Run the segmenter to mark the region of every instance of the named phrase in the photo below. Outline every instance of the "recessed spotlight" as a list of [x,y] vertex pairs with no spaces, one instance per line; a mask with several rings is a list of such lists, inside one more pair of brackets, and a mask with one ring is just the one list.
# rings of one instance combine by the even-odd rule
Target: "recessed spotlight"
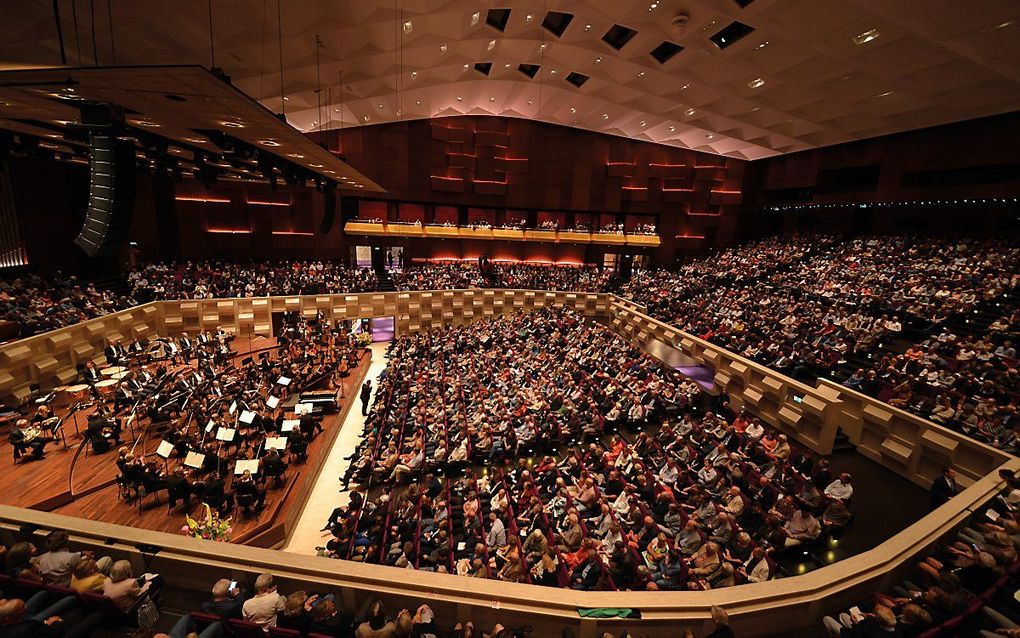
[[533,14],[527,14],[525,19],[527,20],[525,21],[530,23],[533,19],[534,18]]
[[416,71],[412,71],[410,74],[410,76],[412,79],[416,79],[418,74],[417,73]]
[[205,143],[206,140],[198,138],[183,138],[188,142],[198,144]]
[[291,153],[287,154],[287,156],[292,158],[299,159],[303,159],[305,155],[298,153]]
[[586,32],[591,31],[592,27],[592,25],[590,24],[586,24],[584,28],[585,33]]
[[456,99],[459,102],[463,101],[463,98],[461,96],[457,96]]
[[602,62],[602,58],[601,57],[597,57],[595,60],[595,63],[598,64]]
[[707,139],[713,139],[714,137],[714,135],[710,134],[706,134]]
[[472,14],[471,19],[471,25],[473,26],[478,24],[480,17],[480,12],[476,12]]
[[647,125],[645,121],[640,121],[640,126],[642,127],[646,127]]
[[862,45],[872,41],[880,37],[880,31],[876,28],[872,28],[850,39],[857,45]]
[[533,100],[529,99],[527,102],[528,105],[532,105],[533,104]]
[[874,97],[879,98],[880,98],[888,96],[896,92],[894,90],[890,90],[879,94]]
[[1016,20],[1010,20],[999,24],[994,27],[994,29],[1001,29],[1006,28],[1014,24]]
[[370,120],[370,116],[368,115],[364,115],[363,117],[363,121],[367,122]]
[[470,64],[466,63],[463,65],[463,69],[466,70],[470,68]]
[[556,70],[555,69],[551,69],[550,72],[551,75],[555,75],[556,74]]
[[669,126],[668,129],[671,132],[675,132],[675,127],[673,126]]
[[608,119],[609,116],[608,113],[605,113],[602,115],[603,119]]
[[310,167],[315,168],[323,168],[323,165],[321,164],[317,164],[311,163],[313,164],[309,164]]
[[403,32],[406,33],[411,33],[413,29],[413,22],[410,20],[406,20],[403,24]]
[[135,123],[140,126],[153,128],[160,127],[160,124],[151,121],[145,120],[140,120]]
[[232,121],[222,121],[220,125],[231,128],[243,128],[244,126],[243,124],[238,122]]
[[748,82],[748,86],[753,89],[759,88],[765,84],[765,79],[758,77]]
[[576,113],[576,108],[571,106],[570,111],[572,114]]
[[643,71],[642,71],[638,73],[638,78],[643,77],[645,76],[645,72]]
[[[276,147],[280,146],[280,143],[270,139],[264,140],[259,140],[259,143],[265,146]],[[313,126],[315,123],[313,121]]]
[[422,102],[420,101],[422,100],[416,100],[416,105],[419,105],[420,106]]
[[696,112],[694,108],[689,108],[684,112],[689,116],[693,116],[695,113]]
[[490,40],[487,46],[487,51],[492,51],[496,45],[496,40],[495,39],[491,40]]
[[658,6],[659,3],[657,2],[652,2],[649,6],[649,11],[651,11],[655,10]]
[[542,43],[539,48],[540,51],[544,51],[546,49],[547,45],[546,43]]
[[378,108],[381,109],[385,108],[384,107],[384,106],[381,102],[379,105],[378,103]]
[[286,96],[284,96],[283,99],[283,101],[288,102],[290,101],[290,98]]
[[767,40],[762,42],[754,48],[756,49],[754,50],[760,50],[766,48],[771,43]]
[[505,65],[506,70],[507,69],[511,68],[511,64],[507,63]]
[[686,90],[691,87],[690,83],[686,83],[680,87],[680,90]]
[[440,51],[445,54],[446,53],[448,49],[448,45],[444,44],[440,46]]

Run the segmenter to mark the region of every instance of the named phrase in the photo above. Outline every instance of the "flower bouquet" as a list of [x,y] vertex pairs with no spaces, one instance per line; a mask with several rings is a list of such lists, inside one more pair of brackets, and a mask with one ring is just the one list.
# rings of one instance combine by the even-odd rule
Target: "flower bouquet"
[[208,504],[203,504],[204,510],[204,520],[198,521],[186,515],[186,524],[181,529],[182,534],[190,536],[194,538],[225,542],[229,541],[232,530],[229,518],[221,519],[217,513],[213,512]]

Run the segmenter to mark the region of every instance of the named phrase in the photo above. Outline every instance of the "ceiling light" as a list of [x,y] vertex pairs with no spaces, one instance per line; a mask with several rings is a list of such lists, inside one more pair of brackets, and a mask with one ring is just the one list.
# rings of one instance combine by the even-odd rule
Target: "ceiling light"
[[403,24],[403,31],[404,33],[408,33],[412,32],[413,28],[413,22],[410,20],[406,20]]
[[602,58],[601,57],[597,57],[595,60],[595,63],[598,64],[602,62]]
[[760,50],[765,48],[769,46],[770,42],[766,40],[761,43],[755,47],[756,50]]
[[550,72],[550,74],[554,75],[556,74],[556,70],[555,69],[551,69]]
[[490,40],[488,44],[487,49],[489,51],[493,50],[496,44],[496,40],[494,39]]
[[490,102],[494,102],[495,101],[495,97],[491,96],[490,96],[489,100]]
[[649,11],[651,11],[655,10],[658,6],[658,2],[652,2],[649,6]]
[[383,109],[384,107],[384,105],[380,103],[379,105],[378,103],[378,107],[379,109]]
[[231,128],[242,128],[245,126],[238,122],[232,121],[223,121],[220,125]]
[[416,71],[412,71],[410,74],[410,76],[412,79],[416,79],[417,75],[417,73]]
[[886,97],[896,92],[894,90],[890,90],[882,93],[875,96],[877,98]]
[[576,108],[572,107],[570,109],[571,114],[576,113]]
[[584,28],[584,31],[587,32],[591,30],[592,29],[592,25],[590,24],[586,24]]
[[471,25],[473,26],[478,24],[480,17],[480,12],[475,12],[471,17]]
[[710,134],[706,134],[707,139],[713,139],[714,137],[714,135]]
[[638,73],[638,78],[643,77],[645,76],[645,72],[643,71],[642,71]]
[[533,19],[533,14],[527,14],[525,19],[527,20],[525,21],[530,23]]
[[642,127],[646,127],[647,125],[645,121],[640,121],[640,126]]
[[205,143],[206,140],[198,138],[184,138],[187,142],[199,144],[201,143]]
[[284,96],[283,99],[285,101],[290,101],[290,98],[286,96]]
[[690,87],[690,83],[686,83],[680,87],[680,90],[685,90],[689,88]]
[[[265,146],[276,147],[280,146],[279,142],[269,139],[264,140],[259,140],[259,143]],[[315,123],[313,121],[313,126]]]
[[321,164],[317,164],[311,163],[313,164],[309,164],[310,167],[315,168],[323,168],[323,165]]
[[748,82],[748,86],[753,89],[759,88],[765,84],[765,79],[758,77]]
[[693,116],[695,113],[695,109],[693,108],[689,108],[684,112],[689,116]]
[[287,154],[287,156],[292,158],[299,159],[303,159],[305,155],[298,153],[291,153]]
[[370,116],[366,114],[366,115],[363,116],[363,121],[367,122],[370,120]]
[[466,70],[470,68],[470,64],[466,63],[463,65],[463,69]]
[[533,100],[530,99],[527,101],[528,105],[532,105],[533,104]]
[[326,169],[328,170],[323,171],[324,173],[329,174],[335,174],[335,172],[334,170],[330,170]]
[[441,53],[446,53],[448,49],[448,45],[444,44],[440,46]]
[[505,65],[506,70],[507,68],[508,70],[511,66],[511,64],[507,63]]
[[877,27],[866,31],[850,39],[857,45],[862,45],[872,41],[880,37],[880,33]]
[[145,120],[141,120],[136,122],[138,126],[157,128],[155,127],[160,127],[160,124],[153,122]]
[[546,43],[542,43],[539,48],[540,51],[544,51],[545,50],[547,45]]
[[1010,20],[999,24],[994,27],[994,29],[999,29],[1006,28],[1014,24],[1016,20]]
[[463,98],[461,96],[457,96],[456,99],[459,102],[463,101]]
[[416,100],[416,105],[421,105],[421,100]]
[[608,119],[609,116],[608,113],[605,113],[602,115],[603,119]]

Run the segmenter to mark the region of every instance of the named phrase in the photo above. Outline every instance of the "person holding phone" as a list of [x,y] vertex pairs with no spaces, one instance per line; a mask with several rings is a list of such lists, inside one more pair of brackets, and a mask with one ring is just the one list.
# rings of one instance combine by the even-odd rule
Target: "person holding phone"
[[242,619],[242,606],[247,599],[246,589],[239,587],[238,582],[224,578],[217,581],[211,589],[212,599],[202,603],[201,608],[203,612],[216,615],[226,620],[233,619]]

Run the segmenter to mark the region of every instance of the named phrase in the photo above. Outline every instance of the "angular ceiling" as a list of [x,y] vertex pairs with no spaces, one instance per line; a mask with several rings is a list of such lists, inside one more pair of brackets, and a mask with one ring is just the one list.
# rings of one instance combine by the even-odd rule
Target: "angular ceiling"
[[[535,119],[734,157],[752,159],[1016,110],[1020,104],[1020,4],[1014,0],[716,0],[559,0],[494,2],[490,0],[211,0],[216,66],[223,68],[235,85],[304,131],[461,114],[490,114]],[[147,2],[58,0],[66,64],[212,64],[208,2]],[[0,6],[0,67],[6,64],[59,64],[61,60],[52,0],[33,0]],[[617,44],[626,41],[618,50],[602,39],[616,25]],[[754,30],[736,41],[735,21]],[[688,16],[685,28],[675,29],[671,23],[679,13]]]

